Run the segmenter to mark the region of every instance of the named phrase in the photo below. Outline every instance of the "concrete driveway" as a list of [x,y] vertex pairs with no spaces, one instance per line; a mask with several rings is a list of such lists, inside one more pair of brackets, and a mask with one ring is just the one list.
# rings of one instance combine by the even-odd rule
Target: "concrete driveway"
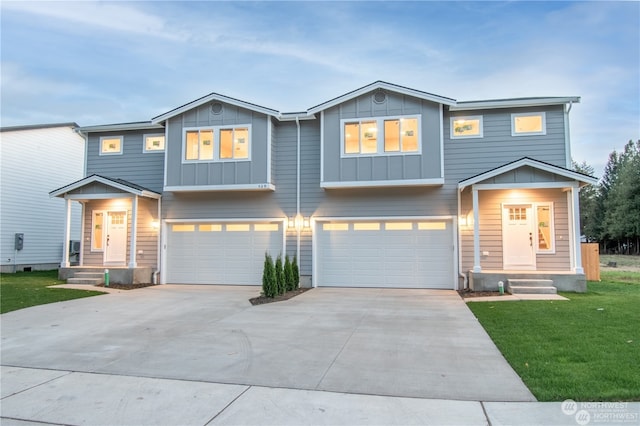
[[1,358],[3,366],[230,384],[376,395],[476,401],[535,401],[534,397],[507,363],[456,292],[435,290],[349,289],[314,289],[288,301],[251,307],[247,300],[260,291],[254,287],[164,285],[30,308],[2,315],[2,339]]

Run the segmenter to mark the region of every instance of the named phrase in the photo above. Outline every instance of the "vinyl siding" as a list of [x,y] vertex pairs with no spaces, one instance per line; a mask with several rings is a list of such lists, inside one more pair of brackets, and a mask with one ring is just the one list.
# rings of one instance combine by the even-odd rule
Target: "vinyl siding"
[[[369,93],[324,111],[324,182],[361,182],[381,180],[388,181],[396,180],[442,178],[441,164],[440,111],[438,104],[399,94],[387,93],[387,100],[381,104],[373,102],[373,95]],[[391,155],[368,156],[364,155],[341,158],[341,119],[393,116],[406,116],[409,115],[421,115],[421,154],[410,153]]]
[[[65,201],[57,198],[52,200],[47,193],[83,177],[84,161],[84,139],[73,131],[71,127],[53,127],[49,128],[9,131],[0,132],[0,179],[1,183],[0,204],[0,255],[2,270],[10,273],[15,262],[20,271],[25,265],[39,269],[37,265],[49,266],[61,263],[62,259],[66,213]],[[74,202],[72,206],[72,218],[71,239],[76,240],[80,238],[80,227],[81,205]],[[14,249],[14,233],[24,233],[24,249],[16,253]]]
[[[161,192],[163,187],[164,152],[143,153],[143,140],[144,134],[157,134],[159,131],[140,130],[136,131],[92,133],[88,138],[87,163],[87,175],[98,174],[106,177],[123,179],[157,192]],[[123,136],[123,153],[119,155],[100,155],[100,138],[104,136]]]
[[[112,211],[127,211],[127,233],[126,264],[128,265],[130,261],[131,225],[132,218],[131,199],[119,199],[117,200],[98,200],[87,202],[85,211],[84,222],[85,233],[82,246],[84,266],[103,266],[104,251],[91,251],[91,240],[92,218],[93,211],[97,210]],[[137,252],[143,250],[143,255],[137,254],[137,265],[141,267],[144,266],[157,267],[158,234],[159,230],[152,228],[151,222],[157,220],[157,201],[139,197],[138,202],[137,239],[136,248]]]
[[[222,113],[216,115],[211,112],[211,104],[207,104],[186,112],[180,115],[170,119],[167,144],[168,153],[167,176],[166,186],[197,186],[247,184],[262,184],[267,183],[267,140],[268,122],[271,118],[263,114],[223,103]],[[226,126],[228,125],[251,125],[250,160],[228,161],[204,161],[183,163],[183,134],[185,128],[209,126]],[[214,138],[214,150],[219,150],[219,139],[217,133]]]
[[[564,125],[564,114],[562,106],[553,106],[545,108],[525,108],[462,112],[453,113],[446,111],[444,115],[445,173],[445,179],[457,182],[519,159],[523,157],[528,157],[562,167],[566,166],[565,138]],[[546,135],[520,136],[515,137],[511,135],[511,113],[533,112],[546,111]],[[480,138],[456,139],[450,139],[450,117],[463,116],[468,115],[479,115],[483,116],[484,137]]]
[[[479,191],[480,217],[480,252],[489,251],[489,256],[481,256],[480,262],[483,270],[503,270],[502,231],[502,203],[536,203],[549,202],[553,203],[555,241],[555,253],[537,253],[536,258],[536,271],[570,271],[570,241],[567,196],[561,189],[537,189],[535,190],[518,190],[519,196],[514,199],[512,191],[494,190]],[[467,271],[473,268],[473,228],[470,221],[470,226],[461,226],[462,252],[462,261],[463,271]],[[471,216],[472,202],[471,191],[467,188],[462,195],[462,214]]]

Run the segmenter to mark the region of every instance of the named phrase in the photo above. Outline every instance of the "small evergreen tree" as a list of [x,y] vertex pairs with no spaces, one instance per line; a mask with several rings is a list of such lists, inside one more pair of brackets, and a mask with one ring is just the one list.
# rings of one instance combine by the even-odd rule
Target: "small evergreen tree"
[[263,294],[267,297],[272,298],[276,296],[277,294],[276,271],[275,270],[272,258],[268,253],[265,253],[265,259],[264,263],[262,284],[263,290]]
[[286,285],[282,261],[282,256],[278,255],[275,263],[276,285],[277,290],[277,294],[284,294],[286,290]]
[[290,261],[288,256],[285,256],[284,269],[284,277],[286,285],[286,291],[290,291],[293,290],[295,285],[294,280],[292,265]]
[[292,263],[293,284],[293,288],[294,290],[299,288],[299,284],[300,280],[299,270],[297,262],[297,255],[294,255],[294,257]]

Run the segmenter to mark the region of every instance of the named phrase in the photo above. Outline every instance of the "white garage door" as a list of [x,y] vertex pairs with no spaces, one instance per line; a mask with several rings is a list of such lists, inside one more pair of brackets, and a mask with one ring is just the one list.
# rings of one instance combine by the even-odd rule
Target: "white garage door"
[[261,285],[264,257],[267,250],[275,259],[277,255],[284,252],[283,225],[280,221],[270,223],[171,223],[167,225],[166,283],[244,285]]
[[317,286],[424,288],[452,289],[454,285],[454,250],[452,224],[450,220],[427,220],[395,221],[373,220],[354,222],[341,222],[337,220],[330,222],[317,222],[316,262]]

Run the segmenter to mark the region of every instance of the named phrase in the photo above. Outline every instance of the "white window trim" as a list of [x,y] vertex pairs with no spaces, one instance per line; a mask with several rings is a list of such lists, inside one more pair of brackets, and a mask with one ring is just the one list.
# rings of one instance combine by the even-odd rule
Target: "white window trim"
[[[164,153],[164,152],[166,148],[166,137],[164,133],[154,133],[152,134],[144,134],[143,137],[143,153]],[[165,137],[165,145],[163,149],[147,149],[146,141],[147,137],[158,137],[161,136]]]
[[[123,136],[101,136],[99,142],[99,155],[101,156],[118,155],[122,155],[123,153],[123,147],[124,143]],[[105,140],[106,139],[119,139],[120,143],[120,147],[119,151],[115,152],[104,152],[103,149],[103,140]]]
[[[532,112],[530,113],[511,113],[511,132],[512,136],[517,137],[523,136],[542,135],[546,135],[546,112]],[[541,116],[542,120],[542,130],[535,132],[516,132],[515,127],[515,118],[520,117],[525,117],[527,116]]]
[[[450,117],[450,139],[462,139],[479,138],[483,138],[483,115],[476,115],[474,116],[456,116]],[[454,122],[460,120],[479,120],[479,134],[475,135],[456,135],[454,132]]]
[[[95,253],[104,253],[105,235],[107,215],[107,210],[92,210],[91,216],[91,227],[90,234],[91,232],[90,240],[91,238],[90,247],[90,252]],[[97,213],[101,213],[103,218],[102,229],[102,248],[98,249],[94,248],[95,236],[94,238],[95,217]]]
[[[556,254],[555,234],[554,207],[554,202],[539,202],[533,204],[535,223],[535,233],[534,231],[535,239],[535,254]],[[539,223],[538,214],[538,206],[549,206],[550,225],[549,223],[550,233],[550,248],[546,250],[541,250],[539,247],[539,238],[538,227]]]
[[[340,119],[340,150],[341,158],[381,157],[392,156],[422,155],[422,121],[420,113],[415,115],[380,116],[374,117],[361,117]],[[393,151],[388,153],[384,149],[384,121],[398,119],[410,119],[413,118],[417,119],[418,143],[418,150],[411,152]],[[377,121],[378,133],[383,135],[383,137],[378,137],[377,144],[377,153],[345,153],[344,127],[345,123],[363,122],[364,121]]]
[[[251,161],[252,143],[252,124],[233,124],[235,125],[211,126],[187,127],[182,128],[182,139],[181,158],[183,164],[204,163],[235,162],[244,162]],[[220,159],[220,130],[225,129],[236,129],[239,128],[248,128],[248,158],[241,158],[237,159],[233,158],[229,159]],[[201,131],[204,130],[213,130],[213,159],[205,160],[196,159],[192,160],[187,160],[185,157],[186,141],[186,135],[188,131]]]

